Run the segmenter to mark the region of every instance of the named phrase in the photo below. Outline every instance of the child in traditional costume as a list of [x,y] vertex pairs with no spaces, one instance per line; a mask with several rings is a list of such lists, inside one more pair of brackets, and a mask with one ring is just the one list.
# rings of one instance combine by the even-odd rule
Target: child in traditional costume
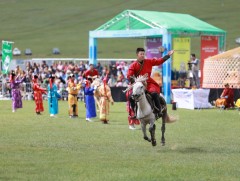
[[60,95],[57,91],[57,87],[55,83],[54,84],[55,78],[55,76],[54,75],[50,75],[49,80],[49,84],[47,88],[48,92],[48,105],[49,109],[50,117],[55,117],[58,112],[58,99],[62,97]]
[[43,100],[42,96],[43,94],[47,94],[46,91],[46,89],[41,87],[40,86],[38,82],[38,75],[34,75],[33,80],[33,86],[34,96],[35,106],[36,104],[35,109],[35,111],[37,115],[40,115],[44,110],[43,104]]
[[20,78],[20,75],[16,76],[15,72],[13,70],[10,75],[10,84],[12,99],[12,112],[17,112],[15,111],[19,108],[22,108],[22,98],[20,90],[20,84],[24,81],[25,77],[25,74],[24,76]]
[[97,116],[96,114],[96,110],[94,96],[94,87],[92,87],[90,86],[91,82],[88,80],[86,80],[85,83],[85,90],[84,88],[85,99],[86,115],[86,121],[91,122],[92,122],[91,118],[93,118]]
[[81,84],[77,84],[74,82],[75,78],[74,74],[70,74],[69,76],[68,85],[68,89],[67,87],[68,92],[68,96],[69,112],[69,117],[72,118],[78,117],[78,107],[77,96],[81,87]]
[[114,102],[114,101],[111,94],[111,90],[109,86],[107,84],[107,76],[103,79],[103,83],[98,87],[98,94],[94,94],[99,98],[100,112],[100,119],[104,124],[108,124],[109,120],[109,110],[110,110],[109,106],[110,102],[113,106]]

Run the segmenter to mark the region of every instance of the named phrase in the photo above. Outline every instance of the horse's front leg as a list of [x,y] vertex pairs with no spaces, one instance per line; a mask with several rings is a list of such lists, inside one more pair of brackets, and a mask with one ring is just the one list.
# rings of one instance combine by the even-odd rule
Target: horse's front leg
[[141,121],[141,126],[144,138],[143,136],[143,138],[148,141],[151,142],[151,141],[148,137],[146,131],[146,123],[142,122]]
[[156,127],[153,120],[152,122],[151,120],[149,130],[151,137],[152,146],[156,146],[157,142],[156,144],[155,134],[155,131]]

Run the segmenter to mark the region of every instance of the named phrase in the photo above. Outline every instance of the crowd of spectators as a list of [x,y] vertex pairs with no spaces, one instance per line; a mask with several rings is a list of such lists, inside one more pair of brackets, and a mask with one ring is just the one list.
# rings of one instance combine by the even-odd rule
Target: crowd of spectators
[[[75,75],[75,83],[84,82],[84,72],[89,69],[89,63],[81,61],[76,63],[70,61],[68,62],[57,61],[52,63],[51,65],[48,65],[46,61],[38,62],[40,63],[32,62],[28,61],[24,67],[25,68],[20,68],[20,66],[16,66],[15,71],[16,75],[20,74],[21,75],[26,75],[24,83],[28,85],[26,89],[31,89],[32,78],[35,74],[39,76],[39,80],[42,84],[46,86],[48,81],[48,77],[53,73],[57,78],[55,83],[56,83],[60,92],[66,90],[68,76],[71,74]],[[126,77],[128,69],[130,62],[119,62],[109,63],[101,66],[101,62],[98,62],[97,66],[94,67],[98,72],[101,79],[105,78],[107,76],[108,83],[110,87],[125,87],[128,85],[128,81]],[[0,75],[0,80],[4,80],[6,82],[1,82],[4,84],[8,82],[9,75]],[[8,89],[8,86],[5,87]],[[25,90],[28,92],[29,90]]]

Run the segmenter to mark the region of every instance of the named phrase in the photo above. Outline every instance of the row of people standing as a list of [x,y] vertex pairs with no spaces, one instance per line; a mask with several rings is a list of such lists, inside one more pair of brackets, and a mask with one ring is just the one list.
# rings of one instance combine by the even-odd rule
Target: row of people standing
[[[44,88],[39,85],[38,80],[38,76],[34,75],[32,82],[33,92],[35,104],[35,110],[36,114],[40,115],[44,110],[42,94],[48,94],[48,99],[50,116],[55,116],[58,112],[58,100],[61,96],[58,94],[57,90],[57,86],[53,83],[55,78],[54,76],[50,76],[49,79],[49,84],[46,90],[45,88]],[[26,74],[19,75],[21,74],[16,75],[16,74],[13,70],[10,75],[10,83],[12,98],[12,112],[16,112],[16,110],[23,107],[22,100],[22,98],[20,90],[20,85],[24,80],[26,78]]]
[[[109,120],[109,103],[114,103],[112,98],[110,89],[105,80],[104,79],[103,84],[99,78],[98,83],[93,86],[95,87],[91,86],[92,81],[90,77],[92,76],[91,71],[87,73],[87,79],[83,82],[75,83],[75,78],[74,73],[70,75],[67,82],[68,86],[67,91],[68,89],[68,112],[70,118],[74,118],[78,117],[78,105],[77,96],[80,89],[84,85],[85,100],[86,110],[86,121],[91,121],[91,118],[97,117],[95,104],[94,93],[99,103],[100,115],[100,120],[105,124],[107,124]],[[37,75],[34,75],[32,82],[33,91],[35,104],[35,111],[37,115],[40,115],[44,110],[42,94],[48,94],[48,102],[49,112],[51,117],[55,117],[58,112],[58,99],[61,97],[58,91],[57,87],[55,83],[55,76],[50,74],[49,79],[49,83],[47,89],[40,86]],[[22,98],[20,90],[20,85],[26,77],[25,73],[21,75],[16,75],[13,70],[11,73],[10,83],[12,91],[12,109],[14,113],[18,108],[22,108]]]

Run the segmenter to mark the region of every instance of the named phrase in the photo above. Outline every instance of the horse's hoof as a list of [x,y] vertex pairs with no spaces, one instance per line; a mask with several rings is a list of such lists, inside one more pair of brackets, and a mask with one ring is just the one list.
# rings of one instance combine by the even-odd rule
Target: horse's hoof
[[165,143],[161,143],[162,146],[165,146]]
[[156,146],[157,144],[156,140],[152,141],[152,146]]
[[151,141],[148,137],[144,137],[144,141],[145,140],[149,142],[151,142]]

